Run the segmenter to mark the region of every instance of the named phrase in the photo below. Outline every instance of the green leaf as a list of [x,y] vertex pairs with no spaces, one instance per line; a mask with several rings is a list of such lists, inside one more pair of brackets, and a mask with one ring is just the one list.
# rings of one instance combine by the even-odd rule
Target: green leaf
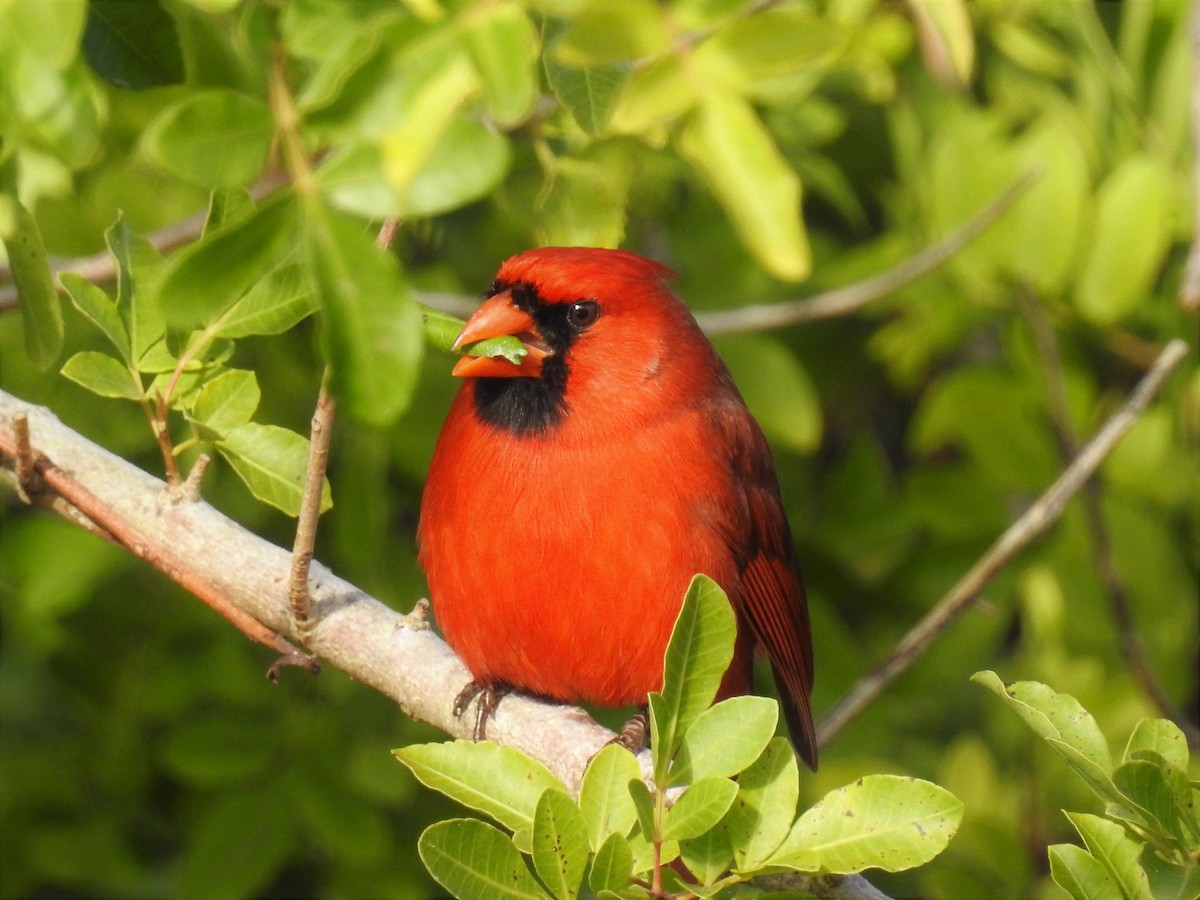
[[418,841],[418,851],[429,873],[458,900],[538,900],[548,897],[529,872],[520,854],[504,834],[490,824],[470,819],[454,819],[436,823],[425,830]]
[[532,828],[537,804],[543,792],[549,789],[563,790],[562,783],[541,764],[517,751],[488,742],[457,741],[438,744],[411,745],[392,752],[425,785],[446,795],[464,805],[484,813],[512,831]]
[[169,321],[176,329],[208,324],[240,298],[257,282],[279,266],[294,247],[297,221],[295,200],[289,192],[282,192],[267,201],[252,214],[184,248],[169,260],[160,285],[163,307]]
[[569,23],[566,30],[553,46],[552,55],[564,65],[586,67],[652,56],[669,48],[672,38],[665,10],[650,0],[625,0],[621,4],[603,3],[589,3]]
[[1160,718],[1146,718],[1139,721],[1131,734],[1124,752],[1123,761],[1129,761],[1139,751],[1152,751],[1158,754],[1168,763],[1183,771],[1187,770],[1189,759],[1189,752],[1185,735],[1175,723],[1169,720]]
[[511,163],[511,153],[508,139],[479,122],[466,118],[458,118],[449,123],[428,158],[407,184],[402,205],[405,215],[432,216],[466,205],[491,193],[503,179]]
[[255,373],[251,371],[234,369],[221,374],[205,384],[199,391],[192,406],[191,418],[219,437],[250,421],[262,397]]
[[1008,270],[1046,296],[1058,296],[1066,288],[1074,274],[1079,255],[1081,239],[1091,211],[1090,190],[1087,159],[1076,132],[1061,115],[1047,115],[1038,126],[1022,137],[1016,148],[1018,167],[1024,171],[1038,170],[1041,176],[1006,215],[1011,225],[1005,244]]
[[737,794],[737,785],[729,779],[718,777],[710,777],[695,781],[676,802],[667,813],[662,835],[664,839],[686,840],[698,837],[716,826],[729,809]]
[[697,49],[696,58],[702,69],[726,86],[742,91],[751,89],[759,82],[809,71],[815,77],[844,42],[842,31],[833,19],[802,7],[768,9],[758,14],[735,19],[719,29]]
[[1121,900],[1122,894],[1103,865],[1083,848],[1070,844],[1056,844],[1048,848],[1051,875],[1054,881],[1075,900]]
[[558,100],[568,109],[579,126],[588,134],[594,137],[603,134],[607,129],[622,91],[630,76],[630,67],[623,63],[577,67],[564,65],[556,61],[551,54],[544,54],[543,58],[548,84]]
[[251,335],[270,335],[283,333],[320,309],[320,300],[303,264],[295,263],[281,266],[256,283],[222,315],[213,333],[213,337],[236,338]]
[[76,309],[105,335],[127,364],[132,362],[130,341],[126,328],[115,303],[104,291],[86,279],[74,273],[63,273],[59,278]]
[[202,236],[208,236],[245,219],[252,215],[256,207],[253,199],[245,187],[238,186],[223,190],[215,190],[210,193],[210,199]]
[[16,47],[54,69],[59,70],[66,68],[76,57],[88,10],[86,0],[61,0],[55,3],[6,3],[0,11],[0,28],[11,46]]
[[1139,845],[1128,836],[1120,825],[1098,816],[1082,813],[1065,813],[1068,818],[1084,840],[1091,855],[1099,860],[1126,900],[1152,900],[1148,879],[1139,862]]
[[560,789],[552,788],[543,792],[535,809],[532,832],[532,856],[536,872],[552,894],[560,900],[573,900],[577,897],[589,856],[589,848],[584,817],[576,803]]
[[607,836],[596,852],[590,869],[588,884],[592,891],[598,894],[605,890],[615,892],[627,885],[632,875],[633,856],[628,840],[621,834],[614,831]]
[[641,836],[645,841],[651,841],[657,833],[657,827],[655,821],[655,800],[648,786],[639,777],[630,781],[628,785],[628,790],[635,807]]
[[62,314],[40,229],[35,218],[21,203],[10,198],[12,225],[5,224],[0,234],[7,252],[12,280],[16,288],[24,329],[26,352],[35,366],[44,371],[50,368],[62,352],[64,333]]
[[387,179],[383,166],[383,154],[375,141],[351,141],[330,153],[316,170],[315,177],[325,199],[333,206],[343,211],[370,218],[402,217],[405,213],[403,192],[395,188]]
[[1171,174],[1159,160],[1144,153],[1128,158],[1110,173],[1097,192],[1093,237],[1076,284],[1076,304],[1083,315],[1097,325],[1111,325],[1146,303],[1171,240]]
[[713,827],[694,839],[682,841],[680,845],[680,857],[687,869],[703,884],[710,884],[715,881],[731,868],[734,860],[734,854],[729,830],[724,827]]
[[[256,498],[279,509],[289,516],[296,516],[299,511],[309,452],[309,440],[293,431],[277,426],[248,423],[229,430],[215,446]],[[333,505],[327,478],[323,483],[321,509],[325,511]]]
[[578,246],[617,247],[624,236],[632,168],[629,155],[624,147],[608,143],[592,146],[587,159],[558,157],[553,161],[552,179],[543,192],[538,216],[537,243],[548,246]]
[[453,344],[466,323],[462,320],[425,306],[419,305],[423,321],[423,331],[426,342],[435,348],[446,351],[482,357],[502,357],[518,365],[527,353],[529,349],[515,336],[501,336],[467,344],[454,351]]
[[422,315],[424,334],[427,343],[436,349],[451,352],[453,343],[465,325],[465,321],[423,305],[419,307]]
[[697,80],[691,59],[672,54],[659,57],[637,67],[628,78],[611,113],[611,130],[616,133],[639,135],[663,125],[668,124],[692,109],[703,95],[703,83]]
[[796,356],[778,339],[761,335],[731,335],[720,337],[715,343],[722,357],[726,361],[747,404],[768,437],[775,442],[799,453],[813,453],[820,446],[823,433],[823,417],[818,393],[808,373]]
[[778,719],[778,703],[772,699],[754,696],[740,696],[726,699],[701,713],[683,735],[679,750],[670,772],[672,784],[685,784],[708,777],[729,777],[737,774],[757,760],[774,734]]
[[582,779],[579,797],[579,806],[586,823],[591,847],[597,852],[610,834],[627,835],[637,819],[637,810],[629,791],[629,782],[641,779],[641,771],[635,756],[627,749],[617,744],[609,744],[602,748],[590,761]]
[[62,368],[61,374],[99,396],[128,399],[137,401],[144,399],[144,393],[127,366],[117,359],[106,354],[94,351],[82,351],[69,358]]
[[383,154],[383,169],[387,179],[400,196],[405,196],[409,186],[420,169],[430,161],[446,130],[458,117],[458,110],[477,88],[478,80],[465,54],[458,47],[439,46],[440,50],[426,53],[408,61],[413,82],[405,99],[407,107],[405,116],[390,128],[379,143]]
[[766,861],[766,865],[846,875],[877,867],[894,873],[928,863],[944,849],[957,830],[962,817],[963,804],[949,792],[938,786],[918,779],[891,775],[870,775],[829,793],[800,817],[779,849]]
[[738,797],[726,817],[725,826],[731,837],[737,867],[744,871],[755,871],[773,854],[787,836],[794,822],[799,795],[799,770],[794,749],[786,738],[777,737],[772,739],[759,759],[738,777]]
[[139,89],[182,83],[185,77],[182,53],[174,20],[157,0],[90,0],[83,47],[88,62],[100,76],[120,87]]
[[332,371],[331,388],[351,416],[380,427],[391,422],[409,405],[416,382],[423,347],[420,311],[407,289],[394,258],[379,250],[357,222],[333,209],[323,208],[311,214],[305,249],[309,270],[324,302],[327,319],[326,339]]
[[750,105],[735,95],[714,92],[707,94],[691,115],[678,138],[678,150],[701,175],[729,216],[744,247],[771,275],[796,282],[807,277],[811,269],[810,251],[801,215],[801,180],[780,153],[771,136]]
[[159,285],[163,269],[163,261],[157,250],[145,239],[135,234],[120,213],[117,219],[105,232],[106,243],[117,264],[117,284],[116,305],[123,318],[130,339],[133,362],[143,371],[153,371],[152,363],[163,356],[166,327],[160,303]]
[[665,653],[663,691],[650,694],[650,713],[655,776],[655,783],[661,786],[669,785],[668,767],[682,736],[700,714],[710,706],[733,656],[733,647],[736,636],[736,622],[727,595],[711,578],[697,573],[690,583]]
[[1113,784],[1159,836],[1178,850],[1183,858],[1200,852],[1200,832],[1192,799],[1192,790],[1185,771],[1170,764],[1154,751],[1139,750],[1136,757],[1120,764],[1112,773]]
[[1200,895],[1200,862],[1193,861],[1186,865],[1177,865],[1164,860],[1147,844],[1142,850],[1140,859],[1142,868],[1146,872],[1151,891],[1156,900],[1193,900]]
[[994,672],[986,671],[974,674],[971,680],[987,688],[1000,697],[1040,736],[1063,758],[1071,769],[1082,778],[1103,798],[1120,801],[1120,796],[1111,783],[1110,774],[1112,767],[1111,756],[1106,742],[1091,714],[1069,695],[1057,693],[1047,686],[1037,682],[1016,682],[1006,686]]
[[534,66],[538,57],[538,39],[536,29],[519,2],[503,2],[476,8],[467,18],[462,37],[476,72],[482,84],[484,101],[489,115],[501,127],[510,128],[521,122],[531,111],[538,95],[538,83]]
[[210,189],[230,188],[251,183],[263,171],[271,146],[274,124],[269,110],[263,100],[230,90],[211,90],[191,94],[177,104],[166,109],[147,128],[142,138],[149,158],[166,171],[185,181]]

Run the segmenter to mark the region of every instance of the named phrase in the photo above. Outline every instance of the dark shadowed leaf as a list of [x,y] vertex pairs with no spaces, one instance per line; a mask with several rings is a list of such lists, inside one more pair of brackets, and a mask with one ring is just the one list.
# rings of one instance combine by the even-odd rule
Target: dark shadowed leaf
[[181,83],[185,76],[179,38],[174,21],[157,0],[91,0],[83,44],[85,56],[92,67],[103,78],[121,87],[139,89]]

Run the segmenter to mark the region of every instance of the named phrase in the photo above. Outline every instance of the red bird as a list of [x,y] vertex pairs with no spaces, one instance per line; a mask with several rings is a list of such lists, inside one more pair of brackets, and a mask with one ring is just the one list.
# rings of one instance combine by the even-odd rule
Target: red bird
[[683,302],[665,287],[671,271],[628,251],[545,247],[517,255],[503,264],[487,298],[458,336],[455,347],[502,335],[517,336],[528,350],[519,365],[502,358],[463,356],[453,371],[464,379],[438,439],[423,498],[419,530],[419,557],[443,634],[476,679],[456,704],[457,711],[482,689],[486,698],[511,687],[565,702],[585,701],[608,707],[646,703],[648,692],[661,689],[665,646],[693,573],[706,573],[726,590],[736,613],[740,635],[720,696],[750,692],[754,643],[762,646],[772,664],[793,743],[808,765],[816,766],[816,745],[810,703],[813,669],[807,606],[768,445],[722,363]]

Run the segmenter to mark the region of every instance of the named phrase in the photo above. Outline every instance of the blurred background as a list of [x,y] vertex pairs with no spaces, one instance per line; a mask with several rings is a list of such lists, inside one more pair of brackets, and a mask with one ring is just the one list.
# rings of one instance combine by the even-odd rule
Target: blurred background
[[[0,6],[0,227],[11,233],[15,199],[34,216],[50,254],[75,271],[118,216],[149,238],[207,208],[210,192],[280,180],[280,135],[290,126],[318,167],[323,200],[365,222],[397,215],[398,295],[480,297],[504,257],[539,244],[623,245],[675,268],[678,292],[698,313],[794,299],[878,275],[951,233],[1030,171],[1037,179],[997,223],[934,272],[846,315],[715,339],[772,444],[815,620],[817,717],[873,667],[1064,467],[1069,451],[1105,422],[1170,337],[1195,338],[1200,290],[1184,278],[1195,222],[1192,14],[1185,1],[831,0],[824,2],[505,0],[494,2],[270,0],[17,0]],[[416,897],[436,895],[414,850],[423,826],[460,811],[414,783],[388,750],[441,736],[335,670],[264,680],[272,656],[141,562],[4,490],[0,525],[0,897]],[[1173,706],[1196,716],[1200,380],[1193,353],[1102,468],[1093,497],[1097,517],[1077,497],[1058,526],[1015,560],[923,659],[823,750],[820,773],[804,778],[802,805],[867,772],[907,773],[941,783],[966,803],[964,824],[947,851],[924,870],[871,879],[889,894],[946,898],[1060,896],[1047,877],[1046,844],[1075,839],[1061,809],[1095,811],[1093,798],[1013,715],[967,678],[984,667],[1073,694],[1094,714],[1117,752],[1139,718],[1162,714],[1133,671],[1113,608],[1114,590],[1125,598],[1153,680]],[[413,545],[422,482],[454,384],[451,355],[428,347],[391,424],[339,419],[329,473],[335,505],[323,518],[316,556],[343,577],[403,612],[426,592]],[[96,396],[29,361],[12,285],[0,280],[0,385],[159,476],[163,462],[137,405]],[[310,317],[284,333],[237,340],[233,361],[256,372],[263,397],[255,420],[306,433],[322,368],[320,319]],[[254,499],[231,469],[217,460],[203,482],[210,503],[272,541],[290,547],[293,521]],[[270,112],[265,130],[193,112],[216,93]],[[104,347],[101,337],[66,303],[64,355]],[[293,92],[301,124],[282,125],[269,91],[274,70]],[[213,160],[237,160],[236,173],[211,175]]]

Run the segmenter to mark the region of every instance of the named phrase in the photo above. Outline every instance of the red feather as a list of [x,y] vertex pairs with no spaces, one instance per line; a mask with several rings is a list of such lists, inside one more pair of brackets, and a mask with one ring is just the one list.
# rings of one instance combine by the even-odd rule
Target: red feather
[[475,365],[489,377],[467,377],[447,416],[428,476],[419,527],[420,556],[441,630],[478,682],[499,682],[558,700],[614,706],[645,703],[648,692],[661,688],[664,649],[690,578],[696,571],[709,575],[727,590],[739,621],[739,648],[722,687],[723,696],[751,690],[751,639],[764,648],[774,668],[793,742],[810,766],[817,761],[811,711],[812,651],[806,604],[769,449],[724,366],[684,305],[664,287],[670,271],[631,252],[548,247],[511,258],[498,273],[495,294],[468,323],[462,339],[476,341],[500,321],[545,355],[534,378],[506,362],[486,360]]

